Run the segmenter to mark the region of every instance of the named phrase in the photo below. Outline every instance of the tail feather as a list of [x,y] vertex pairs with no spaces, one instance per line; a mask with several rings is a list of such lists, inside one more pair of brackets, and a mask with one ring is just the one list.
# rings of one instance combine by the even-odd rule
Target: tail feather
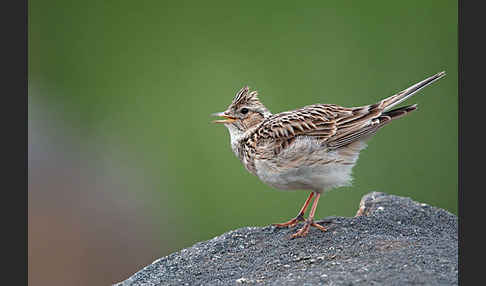
[[412,96],[425,87],[429,85],[444,76],[445,76],[445,72],[443,71],[436,74],[398,93],[394,95],[384,99],[378,103],[379,107],[385,112],[389,110],[395,106],[406,100]]
[[330,142],[329,141],[328,146],[329,150],[333,150],[358,140],[362,140],[367,138],[375,134],[380,128],[394,120],[406,115],[411,112],[417,109],[417,103],[412,105],[406,106],[394,109],[390,111],[382,113],[379,117],[373,119],[373,123],[361,128],[357,130],[351,130],[345,134],[336,136],[337,137]]
[[416,110],[417,108],[417,104],[413,104],[413,105],[406,106],[398,108],[382,113],[381,117],[382,116],[386,116],[390,117],[391,120],[399,118],[407,114],[412,111]]
[[375,134],[380,128],[394,120],[404,116],[417,109],[417,104],[400,107],[393,109],[392,108],[415,94],[423,88],[444,76],[446,72],[440,72],[404,90],[377,103],[370,105],[353,108],[353,115],[345,118],[339,119],[337,122],[338,127],[335,135],[330,138],[327,142],[328,150],[334,150],[359,140],[363,140]]

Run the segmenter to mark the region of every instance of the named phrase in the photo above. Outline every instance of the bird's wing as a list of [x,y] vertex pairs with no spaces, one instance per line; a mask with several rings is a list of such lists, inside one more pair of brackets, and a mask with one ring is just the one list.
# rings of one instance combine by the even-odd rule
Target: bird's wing
[[276,114],[266,120],[253,134],[254,138],[253,142],[261,142],[267,139],[272,139],[277,140],[282,143],[282,148],[286,147],[287,143],[297,136],[312,136],[326,144],[328,149],[335,149],[374,134],[376,130],[391,120],[399,117],[415,109],[415,105],[396,109],[388,112],[383,112],[384,106],[383,101],[376,104],[358,107],[347,108],[331,104],[319,104],[307,106],[297,110]]
[[[267,139],[274,139],[280,142],[282,148],[286,147],[297,135],[313,136],[325,143],[328,149],[336,149],[351,143],[365,138],[372,135],[381,127],[388,123],[392,120],[403,116],[408,113],[416,109],[416,105],[411,105],[393,109],[392,108],[409,98],[425,87],[444,76],[446,72],[440,72],[400,92],[386,98],[374,104],[364,106],[347,108],[332,104],[320,104],[310,105],[296,110],[275,114],[266,120],[252,133],[251,140],[254,145],[258,142],[263,142]],[[281,148],[277,148],[277,153]]]
[[342,117],[346,117],[352,115],[352,111],[347,109],[341,108],[335,105],[311,105],[295,110],[276,114],[265,120],[261,126],[256,130],[255,134],[262,139],[270,138],[275,139],[289,139],[296,136],[302,135],[315,136],[324,140],[334,135],[337,130],[337,118]]

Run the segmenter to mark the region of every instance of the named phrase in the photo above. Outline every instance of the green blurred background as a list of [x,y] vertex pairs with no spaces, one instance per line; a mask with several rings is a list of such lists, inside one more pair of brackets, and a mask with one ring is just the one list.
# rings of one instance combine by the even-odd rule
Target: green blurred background
[[[354,216],[363,195],[371,191],[381,191],[411,198],[457,213],[458,116],[457,1],[152,1],[29,1],[29,279],[32,285],[104,285],[123,280],[157,258],[242,226],[262,226],[287,220],[295,216],[308,194],[303,191],[290,192],[273,190],[247,172],[230,150],[229,135],[225,127],[212,125],[210,114],[225,109],[243,84],[258,90],[263,103],[274,113],[317,103],[329,103],[351,106],[373,103],[442,70],[448,75],[422,91],[408,103],[419,103],[419,111],[384,128],[370,141],[354,169],[354,186],[328,192],[320,201],[316,216]],[[71,219],[57,225],[52,222],[62,217]]]

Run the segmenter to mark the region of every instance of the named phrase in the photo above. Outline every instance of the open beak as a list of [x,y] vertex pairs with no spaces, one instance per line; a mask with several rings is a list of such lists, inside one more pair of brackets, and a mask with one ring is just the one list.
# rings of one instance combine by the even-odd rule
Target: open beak
[[215,123],[231,123],[237,120],[236,119],[236,118],[225,114],[224,112],[221,112],[217,113],[213,113],[212,116],[217,116],[222,117],[227,119],[219,120],[215,120],[211,122]]

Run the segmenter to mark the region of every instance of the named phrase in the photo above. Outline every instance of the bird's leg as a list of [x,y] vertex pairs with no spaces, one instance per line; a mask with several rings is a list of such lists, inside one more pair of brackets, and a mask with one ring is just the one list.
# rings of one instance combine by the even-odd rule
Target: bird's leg
[[314,192],[311,192],[309,196],[302,207],[300,211],[296,217],[284,223],[277,224],[273,224],[274,226],[279,227],[292,227],[296,225],[299,221],[305,221],[304,216],[304,214],[311,200],[314,195]]
[[306,236],[311,226],[315,227],[321,230],[322,231],[326,231],[328,230],[324,227],[314,222],[314,217],[317,205],[319,200],[320,194],[321,193],[316,193],[316,197],[315,198],[309,215],[307,220],[305,222],[304,226],[291,236],[293,238]]

